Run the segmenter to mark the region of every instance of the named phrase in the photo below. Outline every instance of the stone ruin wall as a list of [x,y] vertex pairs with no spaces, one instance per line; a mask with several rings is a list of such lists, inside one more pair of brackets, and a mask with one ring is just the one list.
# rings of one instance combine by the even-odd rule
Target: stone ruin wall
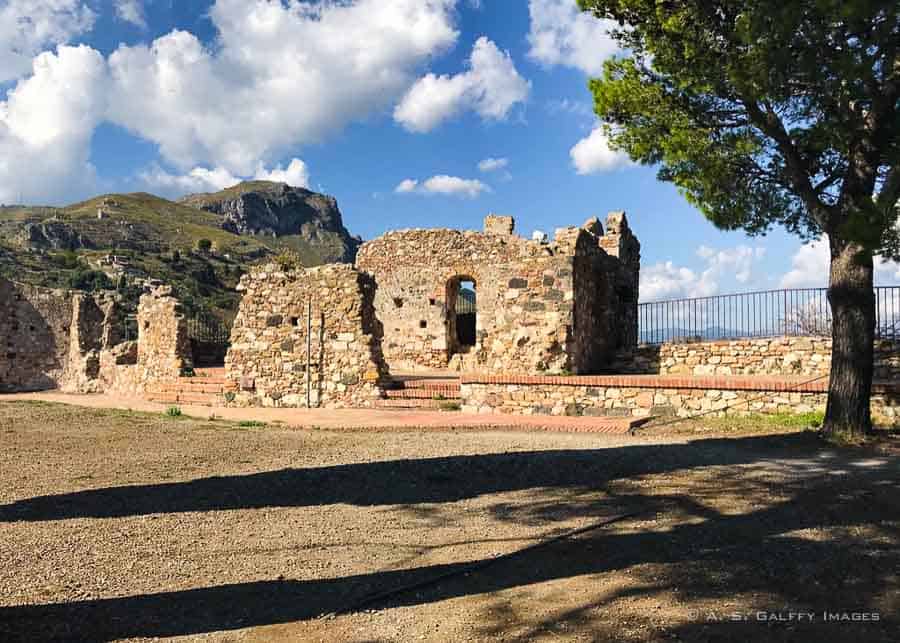
[[380,351],[380,328],[374,317],[372,305],[374,286],[370,278],[346,264],[332,264],[313,268],[284,271],[273,263],[244,275],[238,287],[243,296],[232,331],[230,348],[226,357],[226,375],[239,386],[233,403],[239,405],[301,407],[306,405],[307,377],[307,302],[312,301],[312,317],[310,383],[312,406],[331,408],[371,406],[380,393],[376,385],[387,373]]
[[61,385],[69,364],[70,334],[73,318],[73,294],[69,291],[45,289],[0,279],[0,334],[3,344],[0,354],[0,392],[32,391],[57,388]]
[[[619,355],[613,367],[614,372],[671,375],[806,375],[813,376],[830,374],[832,342],[830,337],[801,337],[787,336],[781,337],[730,340],[689,343],[667,343],[659,345],[645,345]],[[900,381],[900,342],[877,341],[875,345],[875,380]]]
[[108,391],[112,392],[141,393],[149,383],[179,375],[184,366],[190,365],[190,351],[183,319],[170,289],[164,288],[142,296],[138,312],[140,342],[123,342],[121,311],[114,295],[106,293],[93,294],[42,288],[0,280],[0,337],[4,343],[0,361],[0,392],[11,392],[60,389],[69,392],[94,393]]
[[141,296],[137,310],[138,340],[119,343],[100,353],[97,379],[100,390],[127,394],[140,394],[145,392],[154,384],[176,378],[192,366],[191,348],[187,328],[187,321],[179,301],[174,297],[171,286],[159,286]]
[[[581,228],[561,228],[552,243],[528,240],[514,235],[512,217],[488,216],[484,233],[443,229],[393,231],[360,247],[356,266],[373,277],[378,286],[374,298],[375,314],[384,328],[383,349],[385,360],[393,371],[454,368],[458,370],[493,372],[589,372],[600,367],[614,350],[624,347],[637,330],[622,331],[622,320],[636,320],[639,245],[628,229],[623,214],[613,213],[607,223],[616,232],[608,238],[602,236],[602,225],[594,218]],[[459,281],[474,281],[476,292],[476,343],[467,351],[456,344],[453,309]],[[634,264],[627,266],[602,246],[622,248]]]

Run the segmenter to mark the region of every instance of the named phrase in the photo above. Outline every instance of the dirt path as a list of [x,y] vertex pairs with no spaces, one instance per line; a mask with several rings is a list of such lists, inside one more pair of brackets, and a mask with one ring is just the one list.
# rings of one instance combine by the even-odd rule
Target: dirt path
[[[900,600],[900,458],[883,452],[834,452],[808,433],[731,438],[639,437],[508,431],[312,431],[274,427],[242,429],[233,424],[22,402],[0,404],[0,640],[144,640],[163,637],[210,641],[671,641],[896,641]],[[632,510],[638,517],[374,604],[366,611],[340,612],[372,594],[439,576],[532,544],[539,539]],[[827,621],[825,613],[862,619]]]
[[[350,429],[355,428],[514,428],[619,434],[626,434],[635,421],[630,418],[527,416],[410,410],[367,409],[307,409],[285,408],[237,408],[178,405],[184,415],[205,419],[213,415],[220,419],[238,421],[258,421],[300,428]],[[155,403],[136,397],[104,394],[90,395],[54,392],[47,392],[0,395],[0,402],[31,401],[58,403],[96,409],[118,409],[157,413],[163,413],[170,405]]]

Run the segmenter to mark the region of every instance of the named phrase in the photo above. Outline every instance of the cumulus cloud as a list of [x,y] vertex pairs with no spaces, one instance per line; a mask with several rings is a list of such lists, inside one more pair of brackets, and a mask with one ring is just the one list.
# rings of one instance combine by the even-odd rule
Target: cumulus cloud
[[507,168],[509,164],[509,160],[506,158],[493,158],[489,157],[480,161],[478,164],[478,169],[482,172],[486,173],[498,171]]
[[20,78],[32,68],[32,59],[45,48],[67,43],[77,36],[91,30],[95,19],[95,13],[82,0],[7,0],[0,4],[0,83]]
[[[792,268],[781,279],[780,283],[783,288],[827,287],[829,275],[830,255],[828,240],[824,237],[803,245],[794,253],[791,260]],[[876,285],[894,285],[900,283],[900,263],[888,260],[877,255],[874,259],[875,271],[874,277]]]
[[[105,120],[158,145],[162,161],[176,170],[175,176],[198,177],[194,169],[236,177],[253,176],[260,162],[270,164],[295,147],[318,141],[340,127],[395,104],[414,83],[419,68],[454,44],[458,35],[453,23],[455,0],[356,0],[352,2],[282,2],[278,0],[216,0],[208,14],[217,33],[214,47],[208,48],[192,33],[176,30],[147,44],[120,47],[105,60],[96,50],[65,47],[33,57],[42,47],[69,40],[91,28],[95,16],[81,1],[63,0],[0,0],[0,80],[23,78],[0,105],[0,198],[52,202],[84,196],[94,174],[88,162],[92,131]],[[122,2],[117,5],[126,19],[137,15]],[[493,104],[486,97],[479,107],[489,114]],[[54,145],[44,149],[35,140],[54,139]],[[70,63],[80,56],[84,66]]]
[[176,30],[146,45],[122,46],[108,58],[114,86],[111,103],[111,119],[135,133],[158,144],[165,159],[183,170],[198,165],[217,165],[242,176],[253,172],[258,161],[274,159],[288,147],[319,141],[330,132],[391,104],[411,85],[416,69],[454,43],[458,35],[452,24],[454,0],[358,0],[354,2],[284,3],[267,0],[217,0],[208,13],[218,33],[215,50],[207,49],[194,34]]
[[45,52],[34,58],[31,76],[18,82],[0,105],[0,203],[23,202],[53,203],[74,193],[92,189],[96,172],[89,161],[90,140],[106,109],[104,98],[108,81],[104,60],[98,52],[86,46],[60,46],[56,53]]
[[475,198],[481,194],[490,191],[490,187],[477,179],[464,179],[459,177],[444,175],[437,175],[420,182],[413,179],[405,179],[395,188],[395,192],[401,194],[416,193],[430,195],[447,195],[468,198]]
[[686,267],[675,265],[672,261],[661,262],[642,268],[640,278],[640,296],[642,301],[654,301],[663,299],[704,297],[714,295],[720,292],[722,281],[732,277],[740,284],[746,284],[752,281],[754,268],[765,256],[765,248],[740,245],[732,248],[716,249],[701,245],[697,250],[696,255],[705,262],[704,270],[696,271]]
[[583,175],[605,172],[628,166],[632,164],[627,154],[610,149],[608,139],[603,131],[603,127],[598,124],[589,135],[575,144],[570,151],[570,158],[578,174]]
[[119,19],[132,24],[141,28],[147,28],[142,2],[141,0],[115,0],[115,6],[116,14]]
[[409,90],[394,110],[394,119],[411,132],[427,132],[467,109],[472,109],[485,120],[504,120],[514,105],[526,101],[532,84],[519,74],[508,52],[501,52],[492,41],[482,36],[475,43],[469,61],[469,70],[452,76],[429,74],[419,79]]
[[411,179],[404,179],[395,189],[395,193],[401,193],[401,194],[414,192],[417,188],[419,183],[417,180]]
[[600,20],[578,8],[576,0],[529,0],[530,28],[528,39],[530,46],[529,56],[536,61],[548,65],[562,65],[575,68],[593,76],[598,76],[602,73],[604,60],[614,55],[619,48],[609,35],[609,31],[618,25],[614,21]]
[[307,188],[309,184],[309,175],[307,166],[302,160],[294,158],[286,168],[279,165],[269,171],[260,163],[255,173],[248,176],[236,176],[223,167],[209,168],[197,167],[182,175],[170,174],[157,165],[140,174],[139,179],[145,184],[165,194],[178,196],[195,192],[215,192],[249,179],[264,180],[287,183],[292,186]]

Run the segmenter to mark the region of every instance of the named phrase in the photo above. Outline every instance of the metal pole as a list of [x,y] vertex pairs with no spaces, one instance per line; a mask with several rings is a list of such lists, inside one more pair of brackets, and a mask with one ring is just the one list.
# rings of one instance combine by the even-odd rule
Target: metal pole
[[307,318],[306,351],[306,404],[307,408],[311,408],[311,363],[310,365],[311,355],[312,307],[311,302],[311,298],[309,298],[307,304]]

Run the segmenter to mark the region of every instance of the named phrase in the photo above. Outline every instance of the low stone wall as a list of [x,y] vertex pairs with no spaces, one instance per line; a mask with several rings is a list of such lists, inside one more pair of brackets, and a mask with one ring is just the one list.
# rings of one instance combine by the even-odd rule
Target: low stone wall
[[[461,388],[462,410],[469,413],[539,414],[581,416],[672,416],[685,417],[704,412],[719,416],[755,413],[802,413],[825,409],[828,382],[823,379],[812,382],[803,377],[710,377],[634,376],[534,377],[473,376],[463,376]],[[900,421],[900,385],[894,382],[875,385],[872,401],[873,413],[893,421]]]
[[[671,343],[639,346],[634,352],[620,355],[613,368],[614,372],[671,375],[824,375],[830,373],[832,340],[826,337],[775,337],[769,338],[730,340],[690,343]],[[880,341],[875,344],[875,379],[900,379],[900,343]]]
[[[311,402],[313,406],[330,408],[371,406],[379,395],[378,383],[387,372],[380,350],[380,327],[375,318],[372,303],[374,284],[368,276],[345,264],[335,264],[286,272],[271,264],[245,275],[237,288],[244,293],[231,335],[231,346],[226,357],[226,374],[239,386],[233,404],[292,407],[305,406],[307,387],[307,338],[311,346],[310,367]],[[307,337],[307,301],[312,301],[312,333]]]

